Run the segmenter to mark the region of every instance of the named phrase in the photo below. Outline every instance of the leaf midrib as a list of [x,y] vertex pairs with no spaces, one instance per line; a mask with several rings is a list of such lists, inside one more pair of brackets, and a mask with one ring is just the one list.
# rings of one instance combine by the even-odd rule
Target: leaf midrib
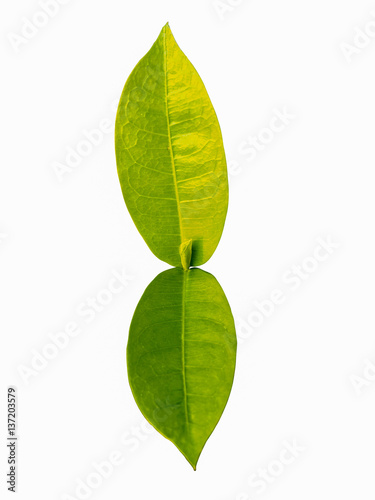
[[170,124],[168,104],[168,89],[167,66],[167,46],[166,42],[167,36],[165,29],[164,32],[164,62],[165,84],[165,99],[166,109],[167,127],[169,146],[174,184],[177,206],[179,222],[180,238],[180,245],[184,241],[183,238],[182,219],[180,207],[180,202],[177,184],[176,170],[173,152],[170,129]]
[[187,405],[187,399],[186,376],[186,371],[185,348],[185,307],[186,287],[187,275],[189,271],[183,271],[183,279],[182,302],[182,323],[181,338],[182,360],[182,371],[183,385],[184,401],[185,417],[187,429],[189,426],[188,412]]

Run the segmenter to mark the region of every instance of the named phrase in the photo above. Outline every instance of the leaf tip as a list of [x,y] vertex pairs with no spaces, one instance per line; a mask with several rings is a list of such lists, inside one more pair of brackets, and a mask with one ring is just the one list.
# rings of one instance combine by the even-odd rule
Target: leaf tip
[[202,450],[198,453],[189,453],[187,450],[185,451],[181,448],[178,445],[177,447],[191,466],[195,472],[197,469],[197,463],[198,461]]
[[169,22],[167,22],[163,27],[159,36],[165,39],[170,43],[175,43],[175,39],[170,27]]
[[171,34],[171,31],[170,26],[168,21],[163,27],[162,29],[162,33],[165,34]]

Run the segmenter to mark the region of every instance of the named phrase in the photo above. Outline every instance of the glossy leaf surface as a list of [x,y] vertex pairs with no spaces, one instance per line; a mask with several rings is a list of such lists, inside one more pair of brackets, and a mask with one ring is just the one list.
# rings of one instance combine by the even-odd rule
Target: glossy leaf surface
[[116,121],[115,140],[118,175],[127,207],[139,231],[154,254],[160,259],[174,266],[186,268],[203,264],[211,257],[217,246],[223,230],[228,204],[228,187],[226,161],[220,128],[215,112],[203,83],[193,66],[177,45],[167,24],[150,50],[137,65],[126,82],[120,101]]
[[236,337],[234,323],[230,307],[222,289],[216,279],[210,274],[198,269],[183,270],[175,268],[159,274],[146,289],[135,311],[130,329],[127,351],[128,372],[130,384],[135,400],[146,419],[163,435],[175,444],[194,468],[204,445],[220,418],[230,394],[234,375],[236,354]]

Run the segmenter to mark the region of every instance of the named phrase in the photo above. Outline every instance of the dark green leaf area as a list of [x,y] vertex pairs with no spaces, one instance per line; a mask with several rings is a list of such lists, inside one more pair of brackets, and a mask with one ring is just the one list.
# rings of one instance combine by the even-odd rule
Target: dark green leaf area
[[195,469],[198,459],[203,447],[219,420],[227,402],[233,382],[236,354],[236,338],[234,322],[230,307],[223,291],[216,279],[211,274],[195,268],[185,271],[178,267],[159,274],[146,289],[135,311],[130,329],[127,354],[129,380],[135,400],[146,419],[163,435],[174,443]]

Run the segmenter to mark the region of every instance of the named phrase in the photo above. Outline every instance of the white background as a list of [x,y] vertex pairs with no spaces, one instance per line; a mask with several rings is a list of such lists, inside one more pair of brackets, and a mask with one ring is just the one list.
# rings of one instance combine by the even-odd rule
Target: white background
[[[1,408],[1,496],[6,490],[6,389],[10,384],[18,387],[18,498],[23,500],[80,499],[246,500],[260,498],[281,500],[328,498],[374,500],[375,403],[374,229],[375,3],[359,0],[223,0],[221,8],[211,0],[169,1],[70,0],[58,7],[55,17],[44,19],[38,1],[20,0],[1,3],[1,140],[0,200]],[[116,171],[112,131],[103,134],[103,140],[75,168],[58,179],[55,162],[66,163],[67,148],[77,149],[85,134],[103,122],[113,126],[116,105],[128,74],[151,46],[167,20],[179,44],[199,71],[218,113],[231,170],[229,212],[222,240],[213,258],[203,267],[219,280],[232,307],[240,337],[237,370],[233,390],[223,417],[202,453],[196,473],[171,443],[147,428],[128,387],[125,359],[128,327],[136,305],[147,284],[167,266],[152,255],[133,224],[122,199]],[[32,367],[33,357],[51,343],[50,335],[59,333],[75,321],[81,332],[33,374],[21,377],[21,372]],[[90,322],[77,311],[90,297],[103,296],[116,271],[132,278]],[[266,316],[257,316],[254,301],[268,300],[274,289],[280,289],[285,300]],[[108,460],[116,450],[121,461],[106,478],[95,476],[94,464]],[[273,138],[266,130],[278,109],[294,116]],[[335,249],[321,262],[313,261],[319,238],[335,242]],[[269,140],[260,151],[244,154],[244,140],[259,136]],[[20,44],[14,42],[29,21],[42,25]],[[291,285],[289,269],[300,264],[310,270]],[[279,459],[294,440],[299,449],[284,465]],[[83,492],[76,487],[96,480],[101,483]],[[269,479],[253,484],[263,468]],[[254,317],[260,324],[250,330]]]

